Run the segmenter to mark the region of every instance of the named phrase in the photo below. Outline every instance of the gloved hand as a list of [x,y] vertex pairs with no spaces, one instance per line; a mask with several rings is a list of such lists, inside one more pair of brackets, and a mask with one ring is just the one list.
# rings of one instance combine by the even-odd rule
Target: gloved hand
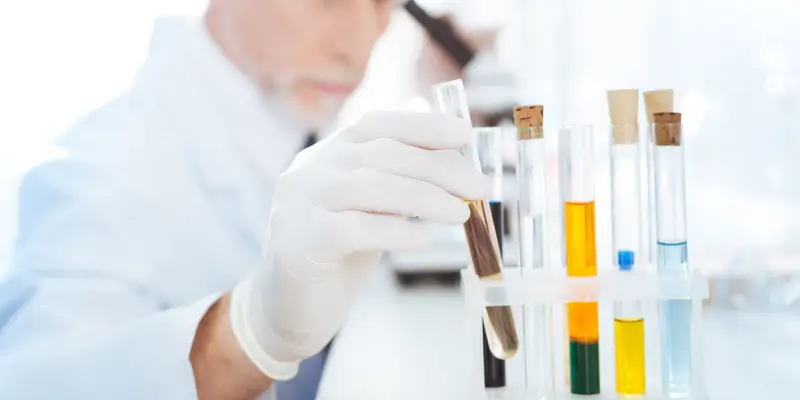
[[331,340],[344,321],[347,311],[363,280],[384,251],[417,249],[430,244],[432,237],[426,224],[407,217],[417,217],[432,222],[460,224],[468,220],[469,210],[463,199],[486,198],[490,189],[490,181],[457,151],[471,139],[471,127],[466,120],[441,114],[377,112],[366,116],[356,124],[301,152],[289,168],[276,182],[269,232],[262,263],[253,276],[236,287],[231,300],[232,329],[245,353],[264,374],[276,380],[287,380],[295,375],[300,361],[317,353]]

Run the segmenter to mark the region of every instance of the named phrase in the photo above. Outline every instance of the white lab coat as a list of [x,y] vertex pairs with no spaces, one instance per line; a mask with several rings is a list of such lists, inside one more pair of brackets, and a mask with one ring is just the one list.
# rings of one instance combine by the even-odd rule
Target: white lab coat
[[232,288],[256,264],[268,218],[273,183],[304,143],[300,128],[279,119],[252,84],[224,58],[199,21],[174,17],[157,21],[148,59],[128,92],[83,120],[61,140],[69,155],[31,170],[21,185],[19,233],[9,291],[0,296],[0,399],[193,399],[197,397],[188,356],[198,321],[219,294]]

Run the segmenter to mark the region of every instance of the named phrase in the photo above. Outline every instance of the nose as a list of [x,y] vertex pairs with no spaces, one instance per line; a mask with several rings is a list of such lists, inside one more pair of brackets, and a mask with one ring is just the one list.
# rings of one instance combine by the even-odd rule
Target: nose
[[348,6],[342,9],[342,18],[339,18],[334,27],[332,48],[337,61],[344,64],[348,67],[364,70],[368,63],[374,45],[386,26],[387,20],[374,0],[347,0]]

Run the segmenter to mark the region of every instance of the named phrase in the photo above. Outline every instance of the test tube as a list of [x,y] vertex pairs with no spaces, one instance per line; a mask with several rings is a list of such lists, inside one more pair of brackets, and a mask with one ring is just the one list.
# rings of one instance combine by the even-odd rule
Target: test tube
[[[592,130],[590,126],[569,126],[561,129],[559,133],[559,152],[562,165],[561,172],[565,174],[562,180],[562,197],[564,201],[564,217],[567,275],[571,277],[584,277],[597,275],[595,224],[593,145]],[[576,302],[567,304],[570,368],[570,386],[572,394],[591,395],[600,394],[598,307],[597,302]]]
[[[686,218],[685,195],[684,152],[682,132],[681,114],[672,112],[654,113],[654,123],[652,127],[655,193],[657,252],[657,266],[659,275],[688,275],[690,271],[688,263]],[[661,331],[661,358],[662,388],[664,396],[668,398],[685,398],[690,395],[692,382],[691,347],[691,322],[692,300],[666,300],[661,303],[660,315]]]
[[475,138],[477,142],[478,159],[482,172],[490,177],[492,184],[492,188],[491,197],[488,199],[498,241],[501,258],[503,254],[503,223],[503,146],[504,142],[503,135],[503,128],[499,127],[479,127],[473,129]]
[[[464,228],[473,269],[479,279],[484,280],[498,279],[502,277],[502,260],[500,256],[499,243],[494,226],[488,201],[484,199],[477,200],[471,199],[467,200],[470,211],[470,216],[464,224]],[[510,306],[486,306],[484,313],[484,329],[492,354],[499,359],[506,360],[514,356],[518,349],[518,339]],[[452,115],[470,120],[466,97],[462,81],[458,79],[433,86],[434,99],[440,112]],[[461,149],[463,155],[473,161],[478,169],[480,167],[475,143],[470,142]]]
[[[610,152],[613,248],[615,261],[619,272],[628,273],[643,262],[642,252],[643,244],[641,232],[641,155],[637,120],[638,110],[638,90],[616,90],[607,92],[611,123]],[[614,304],[614,333],[616,369],[616,392],[622,396],[643,395],[646,391],[644,323],[641,301],[621,301]]]
[[[489,201],[489,205],[496,235],[501,259],[503,258],[503,200],[503,159],[502,155],[503,145],[503,129],[499,127],[482,127],[473,129],[475,138],[477,142],[478,159],[482,171],[492,179],[492,192]],[[484,388],[497,388],[506,386],[506,368],[504,361],[494,356],[491,352],[486,334],[485,328],[483,328],[483,354]]]
[[[536,105],[514,107],[514,117],[517,130],[517,174],[519,194],[519,254],[522,273],[545,269],[544,242],[545,234],[543,222],[546,209],[546,150],[543,126],[543,106]],[[523,305],[523,335],[525,363],[525,380],[527,388],[532,388],[540,394],[553,393],[555,389],[551,311],[548,305],[536,305],[529,309]]]
[[[647,229],[648,245],[646,249],[648,253],[648,261],[652,264],[656,264],[657,244],[656,238],[655,205],[655,190],[653,158],[653,148],[651,135],[642,135],[645,143],[647,168],[647,212],[645,216]],[[653,116],[656,113],[673,111],[674,95],[672,89],[661,89],[657,90],[645,91],[643,95],[648,123],[649,127],[654,123]]]

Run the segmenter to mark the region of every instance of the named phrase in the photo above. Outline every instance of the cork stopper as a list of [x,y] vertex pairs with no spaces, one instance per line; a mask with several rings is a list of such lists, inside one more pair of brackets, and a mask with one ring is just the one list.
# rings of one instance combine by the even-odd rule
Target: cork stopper
[[669,112],[660,112],[654,114],[654,126],[655,144],[658,146],[680,146],[682,141],[682,134],[681,113]]
[[654,123],[653,114],[657,113],[674,111],[673,108],[673,89],[665,89],[661,90],[647,91],[643,93],[648,121],[649,124]]
[[543,106],[539,105],[535,105],[533,106],[518,106],[514,108],[513,112],[515,123],[518,133],[518,140],[522,140],[539,139],[543,138],[543,131],[542,127],[543,123]]
[[636,89],[625,89],[608,91],[607,96],[609,108],[609,114],[612,126],[612,136],[615,144],[623,144],[636,143],[638,140],[638,128],[637,124],[639,91]]

